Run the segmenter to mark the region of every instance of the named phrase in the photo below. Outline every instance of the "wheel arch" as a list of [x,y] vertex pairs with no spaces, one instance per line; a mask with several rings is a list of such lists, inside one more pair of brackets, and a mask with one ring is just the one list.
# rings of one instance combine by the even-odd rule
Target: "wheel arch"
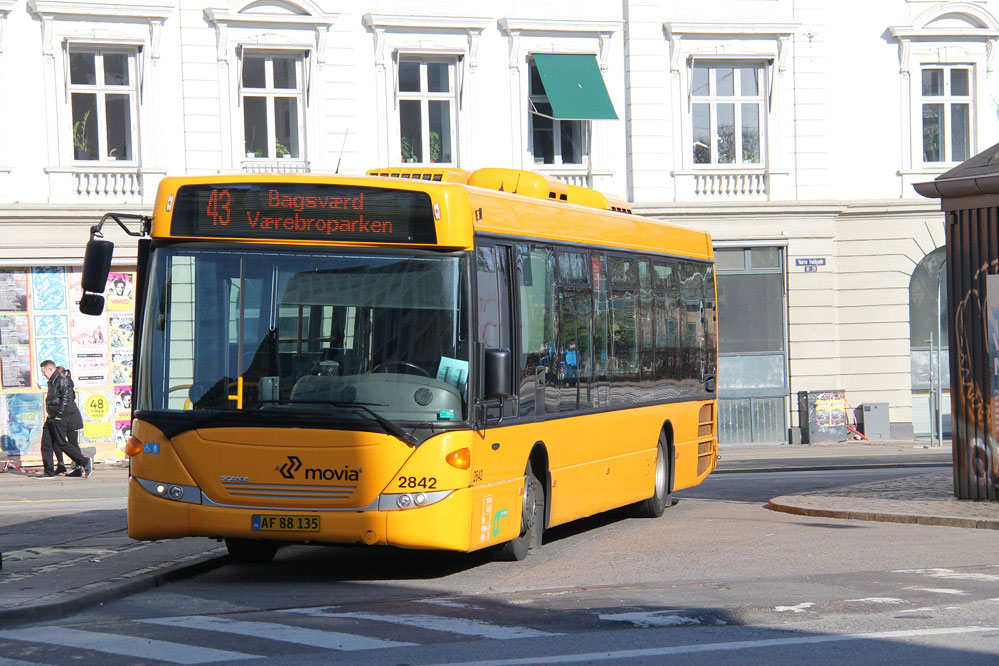
[[665,434],[666,438],[667,454],[669,465],[668,492],[672,492],[674,488],[674,481],[676,465],[674,432],[671,421],[668,419],[663,422],[661,429],[661,434]]
[[547,529],[550,523],[551,507],[551,495],[552,479],[547,448],[544,442],[540,440],[534,444],[528,459],[534,471],[539,475],[539,478],[544,480],[545,508],[543,527]]

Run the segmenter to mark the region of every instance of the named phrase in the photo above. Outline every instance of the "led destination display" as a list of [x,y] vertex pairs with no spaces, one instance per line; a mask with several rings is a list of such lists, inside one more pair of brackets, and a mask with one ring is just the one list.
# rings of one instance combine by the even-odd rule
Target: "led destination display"
[[302,183],[241,183],[192,185],[182,186],[176,195],[171,226],[171,235],[291,240],[318,240],[399,243],[433,243],[437,240],[431,199],[428,193],[384,188]]

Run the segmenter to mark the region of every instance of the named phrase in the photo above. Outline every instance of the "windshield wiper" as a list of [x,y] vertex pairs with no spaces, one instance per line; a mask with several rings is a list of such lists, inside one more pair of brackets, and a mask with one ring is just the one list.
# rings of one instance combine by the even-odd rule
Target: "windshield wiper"
[[411,434],[406,432],[396,423],[382,416],[369,407],[376,406],[388,406],[383,403],[374,403],[326,400],[288,400],[260,400],[259,403],[270,404],[319,404],[348,409],[357,409],[365,412],[374,420],[388,433],[413,446],[418,445],[418,440]]

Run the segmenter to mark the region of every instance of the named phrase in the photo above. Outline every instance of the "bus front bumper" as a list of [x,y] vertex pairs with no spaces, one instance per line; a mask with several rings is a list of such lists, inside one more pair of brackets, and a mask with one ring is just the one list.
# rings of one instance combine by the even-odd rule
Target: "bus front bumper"
[[[515,538],[519,530],[519,494],[524,481],[520,478],[482,488],[465,488],[452,491],[443,499],[432,504],[401,510],[299,510],[287,508],[238,508],[201,503],[193,500],[179,501],[166,495],[160,497],[148,488],[149,482],[131,477],[129,481],[128,508],[129,537],[150,540],[196,536],[218,538],[268,539],[277,541],[380,545],[408,548],[449,550],[467,552]],[[259,530],[260,516],[314,516],[320,518],[317,531]],[[509,506],[508,510],[494,512],[494,507]]]

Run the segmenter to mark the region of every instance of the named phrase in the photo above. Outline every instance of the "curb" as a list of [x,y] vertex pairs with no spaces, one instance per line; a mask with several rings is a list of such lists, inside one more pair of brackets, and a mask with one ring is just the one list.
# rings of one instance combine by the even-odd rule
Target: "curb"
[[948,467],[949,463],[928,461],[924,462],[872,463],[860,463],[834,464],[826,462],[813,465],[804,464],[796,465],[786,465],[763,467],[752,467],[740,468],[736,467],[716,468],[711,474],[742,473],[763,473],[786,472],[846,470],[869,469],[907,468],[932,467]]
[[[216,548],[209,551],[188,555],[173,564],[180,564],[155,573],[148,568],[84,586],[67,592],[61,592],[50,596],[69,596],[70,598],[56,601],[30,604],[17,608],[0,610],[0,626],[11,626],[32,621],[58,619],[83,610],[94,605],[124,597],[172,582],[210,571],[229,562],[224,548]],[[207,555],[208,559],[193,562]],[[89,588],[97,588],[81,592]]]
[[[823,509],[800,506],[789,503],[797,496],[783,496],[769,500],[765,507],[773,511],[806,516],[869,521],[956,527],[965,528],[999,530],[999,519],[969,518],[953,516],[939,516],[919,514],[841,509]],[[809,496],[810,500],[819,496]]]

